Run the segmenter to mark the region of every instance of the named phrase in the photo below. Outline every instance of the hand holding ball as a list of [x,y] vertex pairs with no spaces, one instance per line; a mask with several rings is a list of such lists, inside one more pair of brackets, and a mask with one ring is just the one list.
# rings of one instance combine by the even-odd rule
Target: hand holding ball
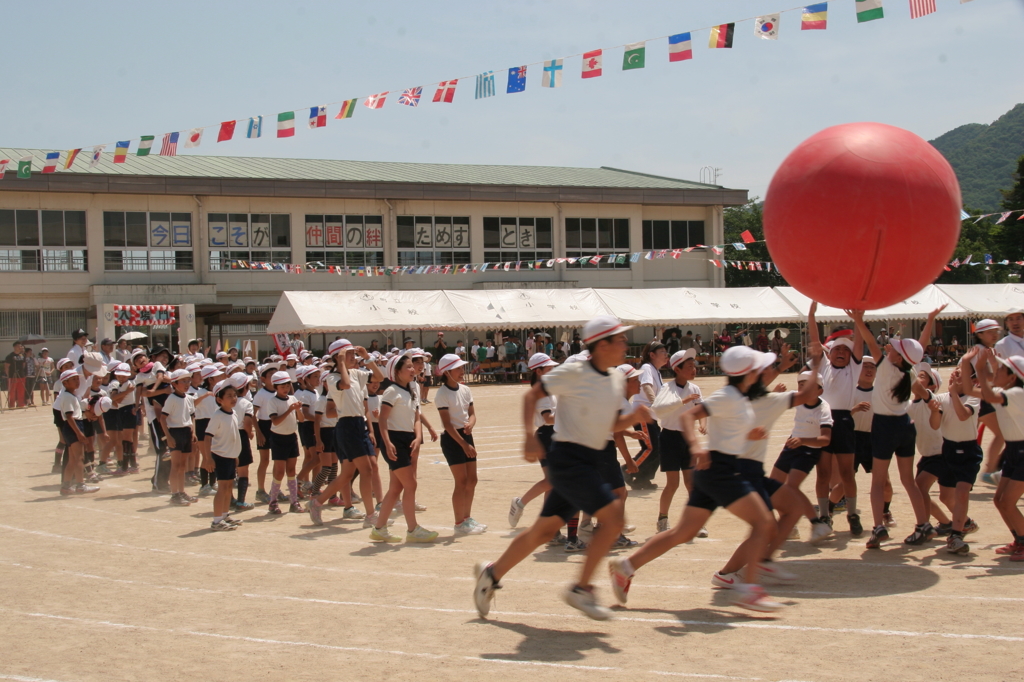
[[878,123],[851,123],[827,128],[804,141],[783,161],[768,187],[763,216],[766,245],[781,275],[795,288],[813,300],[842,309],[870,310],[886,307],[914,295],[937,278],[954,251],[959,237],[961,198],[958,182],[950,165],[934,147],[910,131]]

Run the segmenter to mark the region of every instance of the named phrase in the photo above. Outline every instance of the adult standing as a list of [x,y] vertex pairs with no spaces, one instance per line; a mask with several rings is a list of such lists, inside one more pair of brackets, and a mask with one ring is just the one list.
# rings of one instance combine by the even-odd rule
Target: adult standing
[[79,329],[72,333],[73,344],[66,357],[70,359],[76,367],[82,364],[82,359],[85,352],[88,341],[88,335],[83,329]]
[[[640,369],[640,392],[630,399],[635,411],[641,405],[651,408],[655,398],[662,388],[663,384],[661,369],[667,364],[669,357],[666,346],[656,341],[652,341],[644,349],[641,356],[642,363]],[[656,488],[653,479],[659,469],[661,460],[660,441],[661,428],[656,421],[649,424],[640,423],[633,428],[639,431],[646,431],[649,439],[635,460],[639,468],[636,474],[628,474],[623,466],[623,474],[632,489],[649,489]]]
[[434,345],[433,355],[433,359],[435,363],[444,355],[448,353],[448,347],[444,338],[444,332],[438,332],[436,341]]
[[36,382],[36,359],[30,347],[24,348],[26,378],[25,379],[25,391],[26,405],[30,406],[34,406],[34,393]]
[[781,356],[782,348],[785,343],[780,330],[776,329],[772,336],[770,344],[770,352],[774,352],[777,356]]
[[117,343],[113,356],[121,362],[127,363],[131,355],[131,349],[129,348],[127,340],[121,338]]
[[37,379],[36,384],[40,389],[42,404],[45,405],[52,402],[50,392],[52,384],[52,376],[54,369],[54,361],[49,355],[49,351],[46,347],[40,350],[40,356],[36,363],[36,375]]
[[25,406],[25,394],[26,362],[23,343],[15,342],[13,346],[13,351],[6,356],[4,362],[4,374],[7,379],[8,403],[8,408]]
[[771,343],[768,336],[763,326],[760,330],[755,342],[756,347],[758,351],[764,353],[769,352]]

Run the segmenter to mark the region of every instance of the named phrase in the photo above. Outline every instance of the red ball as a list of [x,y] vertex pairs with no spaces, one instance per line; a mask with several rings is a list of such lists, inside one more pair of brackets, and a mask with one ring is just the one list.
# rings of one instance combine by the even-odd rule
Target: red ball
[[796,289],[813,300],[838,308],[870,310],[886,307],[908,298],[935,280],[952,256],[960,234],[961,193],[952,167],[934,147],[913,133],[890,125],[864,122],[839,125],[821,131],[804,141],[784,160],[771,181],[764,204],[763,217],[766,245],[781,275]]

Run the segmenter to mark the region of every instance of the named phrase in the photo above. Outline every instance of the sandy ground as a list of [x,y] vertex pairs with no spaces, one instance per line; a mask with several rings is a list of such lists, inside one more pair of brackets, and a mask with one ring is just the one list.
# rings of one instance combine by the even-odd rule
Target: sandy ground
[[[980,482],[972,496],[971,514],[981,526],[966,557],[947,555],[941,542],[907,549],[897,541],[912,530],[912,510],[898,485],[893,507],[899,525],[885,550],[867,551],[862,538],[851,539],[844,516],[837,516],[835,537],[820,547],[790,540],[780,558],[803,579],[795,586],[769,589],[790,607],[776,617],[753,616],[730,604],[729,593],[712,590],[709,580],[745,533],[739,522],[721,510],[710,521],[711,538],[684,545],[643,569],[635,579],[628,609],[617,609],[615,621],[591,622],[559,600],[582,558],[559,547],[541,549],[507,576],[488,621],[477,618],[471,599],[473,563],[497,557],[513,536],[507,524],[508,503],[541,476],[539,466],[520,459],[519,386],[474,387],[479,422],[480,480],[473,516],[491,527],[483,536],[453,538],[450,507],[451,477],[436,444],[425,446],[420,465],[420,501],[429,506],[420,522],[442,533],[436,545],[372,545],[359,521],[343,521],[337,511],[325,512],[325,527],[313,527],[307,515],[267,516],[263,507],[241,515],[247,523],[235,533],[210,533],[211,501],[181,509],[150,493],[147,474],[154,458],[142,447],[143,475],[107,480],[96,495],[60,498],[57,477],[49,474],[55,437],[49,408],[0,415],[0,436],[6,444],[0,470],[8,491],[0,502],[0,679],[77,681],[82,680],[373,680],[494,679],[494,675],[533,680],[698,678],[744,680],[1020,680],[1019,651],[1024,639],[1024,569],[991,551],[1009,538],[991,503],[993,488]],[[653,534],[659,491],[631,495],[626,509],[641,541]],[[792,423],[788,415],[776,425],[770,451],[777,452]],[[599,597],[606,604],[613,599],[602,567]],[[722,378],[701,379],[705,392],[721,386]],[[867,507],[867,477],[862,474],[861,511]],[[535,501],[520,524],[530,523],[540,508]],[[673,521],[686,501],[683,494],[673,504]]]

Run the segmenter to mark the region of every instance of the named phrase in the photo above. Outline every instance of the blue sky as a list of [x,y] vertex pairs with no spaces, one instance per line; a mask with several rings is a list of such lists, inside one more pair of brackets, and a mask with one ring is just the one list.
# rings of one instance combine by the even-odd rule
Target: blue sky
[[[1024,99],[1019,47],[1024,23],[1024,0],[937,0],[938,13],[911,21],[907,0],[884,0],[886,19],[857,25],[853,0],[831,0],[826,31],[800,31],[800,12],[784,12],[778,42],[757,39],[752,21],[738,23],[732,50],[709,50],[707,26],[790,9],[788,0],[690,0],[463,2],[173,2],[5,3],[6,51],[0,118],[6,124],[0,146],[63,149],[185,129],[263,113],[268,120],[264,139],[215,143],[216,129],[208,130],[198,154],[484,164],[607,166],[697,180],[702,166],[721,167],[720,183],[762,196],[775,168],[796,144],[820,129],[843,122],[873,120],[904,127],[929,140],[963,123],[990,122]],[[351,120],[335,121],[332,105],[326,129],[307,130],[300,112],[295,138],[276,140],[272,131],[277,113],[386,91],[392,91],[383,110],[371,111],[360,105]],[[460,81],[454,104],[431,104],[432,86],[417,109],[398,105],[398,90],[488,70],[496,71],[498,96],[474,101],[472,79]],[[622,44],[693,30],[694,60],[669,64],[665,38],[648,42],[645,69],[621,72]],[[566,56],[563,88],[540,88],[540,65],[529,67],[526,92],[504,95],[507,68]],[[603,77],[582,81],[578,53],[605,47]]]

